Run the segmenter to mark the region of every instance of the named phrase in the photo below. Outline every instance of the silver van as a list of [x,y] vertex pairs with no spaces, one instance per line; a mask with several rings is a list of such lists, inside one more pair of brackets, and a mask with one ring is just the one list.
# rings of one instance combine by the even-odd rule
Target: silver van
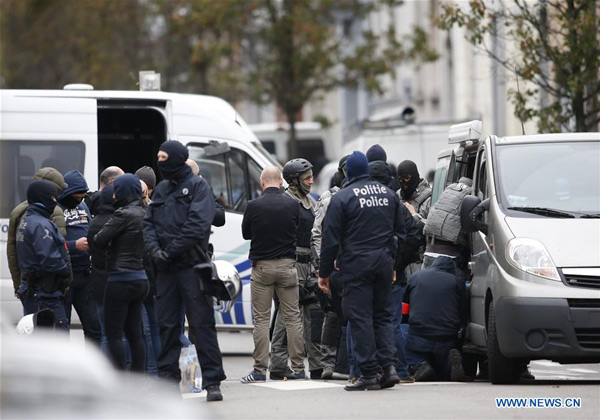
[[461,208],[462,227],[470,232],[471,257],[468,284],[470,296],[470,316],[465,347],[467,370],[475,371],[477,359],[487,356],[491,383],[514,383],[518,381],[523,364],[535,359],[547,359],[562,363],[600,363],[600,133],[588,133],[528,135],[511,137],[481,136],[481,121],[475,121],[451,127],[449,138],[453,149],[440,153],[434,181],[433,203],[446,186],[464,175],[473,179],[474,194],[465,198]]

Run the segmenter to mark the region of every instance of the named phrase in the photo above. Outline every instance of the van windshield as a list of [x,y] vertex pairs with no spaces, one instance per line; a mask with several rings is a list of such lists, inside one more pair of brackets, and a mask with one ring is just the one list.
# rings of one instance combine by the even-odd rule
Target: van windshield
[[256,141],[251,141],[252,145],[255,146],[268,161],[271,165],[278,167],[280,169],[282,169],[281,164],[274,159],[273,157],[265,148],[260,142]]
[[498,191],[501,202],[505,209],[517,211],[513,215],[525,217],[528,213],[549,217],[600,217],[600,142],[558,142],[541,144],[505,144],[497,146],[498,184]]

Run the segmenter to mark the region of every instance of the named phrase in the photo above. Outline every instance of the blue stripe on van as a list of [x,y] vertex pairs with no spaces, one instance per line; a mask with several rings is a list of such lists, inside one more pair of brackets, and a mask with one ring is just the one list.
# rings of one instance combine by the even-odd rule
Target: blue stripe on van
[[229,313],[223,313],[221,314],[222,316],[223,324],[229,325],[233,324],[233,319],[232,321],[231,314]]
[[234,306],[236,322],[238,324],[245,325],[245,319],[243,311],[243,304],[241,301],[237,301]]
[[[248,259],[240,263],[235,266],[239,274],[251,268],[251,261]],[[242,277],[242,279],[250,279],[250,274],[245,275],[247,276]]]

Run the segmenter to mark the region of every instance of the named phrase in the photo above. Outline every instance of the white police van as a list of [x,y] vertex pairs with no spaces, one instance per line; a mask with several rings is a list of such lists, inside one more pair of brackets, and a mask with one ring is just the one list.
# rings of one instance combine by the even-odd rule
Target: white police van
[[278,164],[262,146],[256,137],[230,104],[216,97],[155,91],[95,91],[91,85],[67,85],[64,90],[0,90],[0,302],[0,312],[8,315],[14,323],[21,316],[21,304],[13,295],[12,283],[6,256],[6,243],[10,212],[16,205],[25,200],[26,189],[36,171],[45,166],[55,167],[63,174],[70,170],[82,171],[92,191],[98,187],[99,174],[106,166],[117,165],[127,172],[134,172],[144,164],[156,168],[156,155],[160,144],[168,139],[180,141],[188,147],[191,156],[200,166],[201,174],[213,188],[213,192],[226,208],[226,226],[213,229],[211,238],[216,258],[229,261],[235,265],[243,279],[243,292],[231,312],[226,314],[214,313],[219,324],[241,327],[252,325],[249,282],[251,265],[248,259],[249,242],[241,237],[241,219],[248,201],[261,193],[259,178],[263,167]]

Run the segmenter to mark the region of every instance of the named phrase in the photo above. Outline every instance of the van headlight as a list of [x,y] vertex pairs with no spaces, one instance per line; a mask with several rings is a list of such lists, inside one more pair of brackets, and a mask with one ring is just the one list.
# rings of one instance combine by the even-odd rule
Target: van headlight
[[507,245],[507,260],[512,266],[522,271],[551,280],[560,281],[560,277],[557,269],[544,245],[540,242],[536,240],[527,238],[512,238]]

